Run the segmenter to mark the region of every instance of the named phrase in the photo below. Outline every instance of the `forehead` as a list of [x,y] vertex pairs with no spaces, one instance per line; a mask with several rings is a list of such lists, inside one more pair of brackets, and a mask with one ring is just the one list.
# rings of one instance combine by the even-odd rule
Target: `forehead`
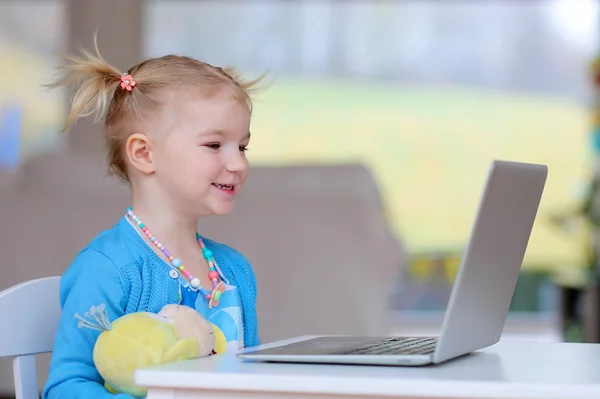
[[230,91],[222,91],[211,93],[204,93],[197,90],[173,90],[165,99],[164,107],[165,121],[169,121],[172,128],[182,129],[197,133],[219,132],[223,134],[247,134],[250,122],[250,113],[245,102],[241,101]]

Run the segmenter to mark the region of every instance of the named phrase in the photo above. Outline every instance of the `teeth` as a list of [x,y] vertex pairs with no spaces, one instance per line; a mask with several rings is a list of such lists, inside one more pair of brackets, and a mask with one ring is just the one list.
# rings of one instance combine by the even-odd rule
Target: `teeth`
[[227,190],[231,190],[233,189],[232,185],[215,184],[214,184],[215,186],[220,188],[223,189]]

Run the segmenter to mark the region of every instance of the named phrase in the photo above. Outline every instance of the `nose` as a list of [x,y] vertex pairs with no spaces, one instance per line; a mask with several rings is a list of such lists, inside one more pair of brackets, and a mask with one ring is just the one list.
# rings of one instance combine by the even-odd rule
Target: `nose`
[[232,173],[239,173],[245,171],[248,167],[248,162],[243,152],[237,151],[232,151],[232,153],[228,156],[226,164],[226,170]]

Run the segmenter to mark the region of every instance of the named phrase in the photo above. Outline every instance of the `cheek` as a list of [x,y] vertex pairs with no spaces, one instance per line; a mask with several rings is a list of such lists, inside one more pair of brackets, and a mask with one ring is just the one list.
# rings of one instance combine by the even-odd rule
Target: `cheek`
[[172,145],[166,145],[162,148],[161,148],[155,152],[155,159],[154,159],[156,166],[159,171],[166,171],[172,173],[177,170],[180,169],[183,164],[185,164],[185,160],[188,156],[189,150],[181,149]]
[[192,156],[180,159],[179,162],[182,170],[182,174],[186,175],[190,180],[198,182],[213,182],[219,174],[220,170],[218,159],[213,157],[209,154],[193,154]]

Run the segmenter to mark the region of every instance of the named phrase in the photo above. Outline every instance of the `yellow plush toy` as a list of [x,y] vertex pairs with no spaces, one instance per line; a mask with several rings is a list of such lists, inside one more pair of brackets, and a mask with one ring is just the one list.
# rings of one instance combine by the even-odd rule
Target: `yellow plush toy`
[[94,321],[89,321],[76,314],[75,317],[80,320],[79,327],[86,327],[102,331],[95,344],[93,353],[94,363],[99,373],[105,381],[106,388],[113,393],[124,393],[134,397],[145,397],[147,388],[133,384],[133,374],[135,369],[178,361],[191,359],[212,354],[214,349],[215,341],[212,325],[194,309],[181,305],[167,305],[158,314],[146,312],[129,313],[110,323],[104,305],[92,307],[85,317]]

